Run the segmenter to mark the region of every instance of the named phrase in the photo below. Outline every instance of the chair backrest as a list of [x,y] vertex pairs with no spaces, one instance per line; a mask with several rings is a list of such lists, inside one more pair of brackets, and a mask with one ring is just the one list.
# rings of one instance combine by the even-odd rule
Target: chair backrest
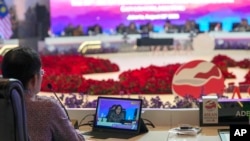
[[0,136],[1,140],[6,141],[27,141],[29,140],[27,131],[26,116],[26,112],[23,93],[23,87],[22,83],[18,80],[14,79],[8,79],[0,78]]

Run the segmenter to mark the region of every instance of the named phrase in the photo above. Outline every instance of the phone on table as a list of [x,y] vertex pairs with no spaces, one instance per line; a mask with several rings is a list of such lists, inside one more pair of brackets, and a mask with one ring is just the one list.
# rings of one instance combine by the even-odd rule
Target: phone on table
[[221,141],[230,141],[230,130],[228,129],[218,129],[218,134],[220,138]]

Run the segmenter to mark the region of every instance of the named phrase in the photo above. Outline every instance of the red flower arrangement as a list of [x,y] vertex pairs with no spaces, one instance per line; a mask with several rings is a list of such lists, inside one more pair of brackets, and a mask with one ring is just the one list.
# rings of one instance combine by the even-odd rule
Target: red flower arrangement
[[224,62],[225,63],[227,67],[236,67],[237,66],[237,62],[235,61],[231,58],[225,55],[223,55],[219,54],[219,55],[212,57],[214,58],[210,61],[215,64],[216,64],[220,62]]
[[[119,86],[116,81],[110,80],[106,81],[86,80],[81,76],[84,74],[95,73],[108,72],[112,72],[119,71],[119,67],[115,64],[110,62],[110,60],[97,58],[87,57],[75,55],[66,55],[64,56],[41,56],[42,61],[44,70],[46,71],[46,75],[44,76],[43,81],[41,88],[42,91],[51,91],[46,87],[49,83],[53,85],[53,89],[58,92],[68,93],[77,92],[82,92],[92,94],[104,93],[107,94],[118,93]],[[117,89],[112,88],[117,86]]]
[[224,55],[218,55],[214,57],[211,62],[215,64],[221,71],[224,77],[224,78],[228,79],[226,78],[235,78],[237,77],[233,74],[228,72],[228,67],[235,67],[237,66],[237,62],[230,58]]
[[[122,72],[119,77],[119,81],[111,80],[103,80],[101,81],[88,79],[88,80],[82,77],[83,74],[91,73],[112,72],[118,71],[119,69],[118,65],[112,63],[108,60],[97,58],[88,57],[77,55],[63,55],[57,56],[41,56],[42,62],[46,73],[43,79],[41,90],[44,91],[51,91],[47,88],[47,84],[51,83],[53,85],[53,89],[57,92],[68,93],[72,93],[77,92],[94,95],[119,94],[168,94],[172,93],[171,87],[172,85],[172,81],[175,71],[179,68],[181,64],[173,64],[165,66],[156,66],[152,65],[148,67]],[[234,74],[228,72],[228,67],[239,66],[243,68],[249,68],[249,60],[247,59],[237,62],[227,56],[221,55],[213,57],[212,62],[218,66],[222,72],[225,78],[235,78]],[[250,71],[245,77],[246,81],[241,84],[250,84]],[[0,61],[2,62],[2,57],[0,57]]]
[[249,69],[250,67],[250,59],[245,59],[241,61],[240,61],[237,63],[240,68]]
[[135,70],[131,71],[131,70],[121,73],[119,77],[121,85],[122,90],[129,94],[150,94],[154,93],[161,94],[172,93],[171,89],[172,81],[175,71],[179,68],[180,64],[176,64],[172,65],[169,65],[161,67],[152,65],[146,68],[142,68],[138,70]]
[[[63,74],[65,75],[45,76],[43,83],[42,91],[49,91],[45,84],[53,82],[56,87],[54,89],[59,92],[71,93],[74,92],[82,92],[87,94],[94,95],[131,94],[161,94],[172,93],[171,88],[173,76],[175,72],[180,66],[181,64],[168,65],[161,67],[152,65],[148,67],[133,70],[125,71],[119,75],[119,81],[109,80],[104,80],[100,81],[88,79],[88,80],[84,79],[81,74],[98,72],[102,70],[104,71],[108,69],[101,69],[111,63],[108,61],[98,69],[94,68],[98,65],[97,60],[93,59],[87,59],[83,60],[81,66],[81,61],[76,61],[75,57],[77,58],[82,56],[72,56],[62,64],[58,66],[63,66],[63,64],[74,64],[74,67],[68,66],[68,69],[55,69],[54,70],[55,66],[52,66],[55,74]],[[235,78],[234,74],[228,72],[228,66],[238,66],[237,62],[230,58],[226,56],[222,55],[218,55],[213,58],[212,62],[217,65],[222,72],[225,78]],[[68,74],[70,68],[76,73]],[[84,61],[88,61],[89,65],[83,65],[87,63]],[[118,68],[113,63],[114,68]],[[246,61],[242,62],[242,66],[243,65]],[[44,64],[45,68],[48,66]],[[62,71],[66,73],[61,73]],[[51,58],[47,60],[51,60]],[[44,61],[47,59],[43,59]],[[57,62],[53,62],[53,64]],[[78,66],[79,64],[80,68]]]
[[90,57],[86,57],[78,55],[63,55],[57,56],[53,55],[55,56],[41,56],[41,58],[43,65],[44,70],[49,74],[53,75],[66,74],[77,74],[81,75],[84,74],[97,73],[110,72],[114,72],[119,71],[119,69],[118,65],[115,64],[110,62],[110,60]]

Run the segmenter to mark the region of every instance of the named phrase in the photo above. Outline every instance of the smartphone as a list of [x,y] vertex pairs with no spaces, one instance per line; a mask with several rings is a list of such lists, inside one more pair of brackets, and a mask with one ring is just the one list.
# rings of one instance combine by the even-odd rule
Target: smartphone
[[230,141],[230,129],[218,129],[218,134],[220,138],[221,141]]

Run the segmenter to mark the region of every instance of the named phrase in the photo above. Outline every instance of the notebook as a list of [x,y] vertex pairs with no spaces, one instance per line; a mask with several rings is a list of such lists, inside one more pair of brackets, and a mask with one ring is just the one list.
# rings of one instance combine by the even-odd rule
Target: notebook
[[92,131],[83,133],[84,135],[88,135],[93,137],[96,138],[120,138],[127,139],[148,131],[144,123],[141,119],[142,101],[141,99],[120,98],[104,97],[98,97],[96,110],[93,124]]
[[218,129],[218,134],[220,138],[221,141],[230,141],[230,130],[228,129]]

